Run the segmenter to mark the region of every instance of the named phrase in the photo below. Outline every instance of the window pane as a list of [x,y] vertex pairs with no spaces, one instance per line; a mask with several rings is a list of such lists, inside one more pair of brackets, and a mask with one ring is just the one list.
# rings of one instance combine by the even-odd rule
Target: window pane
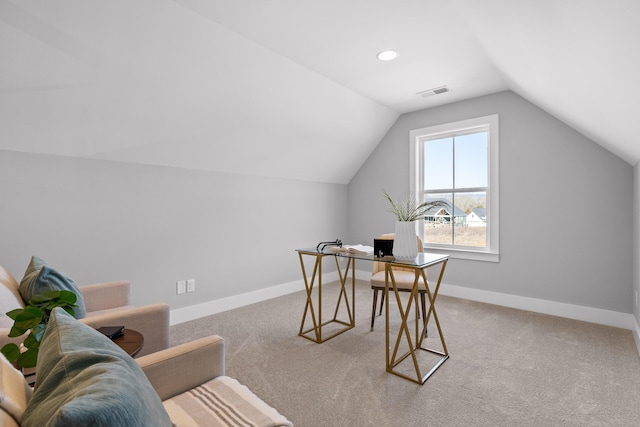
[[424,172],[424,190],[445,189],[449,189],[453,188],[453,138],[447,138],[432,140],[424,142],[424,164],[423,168]]
[[455,188],[471,188],[486,187],[488,178],[487,171],[487,157],[488,131],[470,134],[455,137]]
[[474,193],[456,193],[455,198],[456,211],[463,215],[456,215],[456,220],[454,223],[454,244],[462,246],[481,247],[486,247],[487,243],[487,232],[486,192],[476,192]]
[[424,243],[448,244],[447,245],[453,244],[452,209],[451,210],[453,195],[452,193],[444,193],[442,194],[430,194],[425,196],[424,201],[436,202],[445,206],[434,206],[426,212],[424,223]]

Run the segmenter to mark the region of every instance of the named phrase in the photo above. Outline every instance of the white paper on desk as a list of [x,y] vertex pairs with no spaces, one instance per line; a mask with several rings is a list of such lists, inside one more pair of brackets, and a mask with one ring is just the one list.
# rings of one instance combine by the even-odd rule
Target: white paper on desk
[[355,245],[344,245],[341,247],[331,247],[330,250],[337,253],[349,253],[353,254],[372,255],[374,250],[373,247],[360,244]]

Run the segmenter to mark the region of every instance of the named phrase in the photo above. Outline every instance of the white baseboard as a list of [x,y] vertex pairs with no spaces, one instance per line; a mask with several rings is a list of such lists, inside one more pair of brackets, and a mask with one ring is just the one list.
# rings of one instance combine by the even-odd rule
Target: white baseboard
[[[217,313],[240,307],[303,290],[305,289],[304,280],[299,280],[246,293],[232,296],[172,310],[170,314],[170,324],[173,325],[196,319]],[[323,283],[330,283],[339,279],[337,272],[322,274]],[[359,279],[364,276],[356,269],[356,278]]]
[[469,288],[446,284],[442,284],[440,294],[455,297],[535,312],[584,321],[628,329],[633,329],[633,325],[635,318],[632,314],[557,302],[488,291]]
[[[217,313],[259,302],[302,290],[304,289],[304,282],[301,280],[270,287],[242,294],[232,296],[177,309],[171,310],[170,315],[170,324],[173,325],[196,319]],[[337,280],[337,275],[336,278],[330,280]]]
[[[533,298],[475,289],[442,283],[439,294],[460,298],[541,313],[622,328],[631,330],[640,354],[640,326],[634,316],[630,314]],[[171,326],[180,323],[288,294],[305,289],[303,279],[270,287],[182,308],[171,310]],[[328,283],[339,279],[337,272],[323,274],[322,281]],[[371,275],[370,271],[356,270],[356,278],[362,280],[368,280]]]

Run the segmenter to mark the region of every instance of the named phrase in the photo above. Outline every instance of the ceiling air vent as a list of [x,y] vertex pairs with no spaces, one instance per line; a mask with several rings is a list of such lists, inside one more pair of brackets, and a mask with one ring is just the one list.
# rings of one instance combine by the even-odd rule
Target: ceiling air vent
[[417,94],[424,98],[444,93],[449,92],[449,90],[447,86],[443,86],[435,88],[419,92]]

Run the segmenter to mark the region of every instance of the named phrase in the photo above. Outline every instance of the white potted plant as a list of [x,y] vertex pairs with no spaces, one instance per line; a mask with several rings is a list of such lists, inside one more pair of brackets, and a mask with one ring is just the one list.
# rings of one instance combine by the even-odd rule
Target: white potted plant
[[395,202],[387,192],[383,190],[383,195],[390,204],[389,211],[395,215],[397,219],[395,227],[395,236],[393,246],[393,256],[398,259],[403,260],[410,260],[415,259],[418,253],[416,222],[424,217],[426,212],[434,206],[447,206],[445,202],[438,200],[428,201],[418,204],[415,196],[411,194],[407,197],[399,202]]

